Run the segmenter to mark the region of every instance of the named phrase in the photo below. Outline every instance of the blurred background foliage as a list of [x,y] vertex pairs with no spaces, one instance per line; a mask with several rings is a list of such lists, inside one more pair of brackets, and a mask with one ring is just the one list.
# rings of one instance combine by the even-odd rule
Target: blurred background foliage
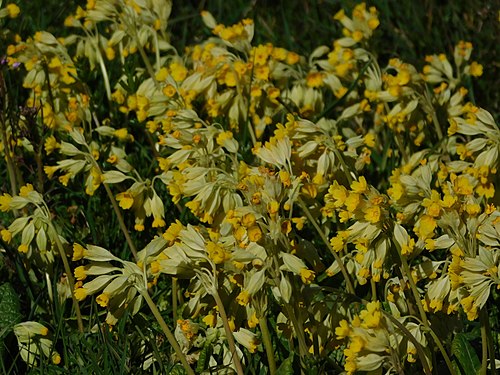
[[[372,40],[373,50],[377,53],[382,66],[390,57],[398,57],[420,68],[423,66],[425,54],[444,53],[452,57],[453,49],[459,40],[471,41],[474,47],[473,58],[484,66],[484,75],[474,82],[473,93],[477,104],[497,115],[499,107],[498,94],[499,77],[497,73],[499,65],[498,53],[500,25],[499,16],[500,3],[494,1],[472,0],[465,1],[427,0],[418,1],[410,0],[375,0],[366,2],[379,10],[380,25]],[[203,9],[209,10],[219,23],[232,24],[243,18],[252,18],[255,22],[255,43],[270,43],[307,55],[320,45],[331,45],[334,38],[342,33],[337,24],[333,22],[332,17],[339,9],[351,9],[360,1],[346,0],[314,0],[310,1],[292,0],[273,1],[269,0],[237,0],[227,1],[221,0],[203,1],[190,0],[175,2],[170,22],[172,33],[172,43],[179,48],[198,41],[209,35],[209,31],[203,24],[198,14]]]
[[[460,40],[471,41],[474,47],[473,58],[484,66],[484,74],[473,84],[473,95],[477,104],[497,116],[499,107],[498,90],[500,79],[498,72],[500,61],[498,57],[500,26],[500,1],[470,0],[464,1],[450,0],[375,0],[366,2],[379,10],[380,25],[372,40],[372,50],[376,52],[382,65],[392,57],[398,57],[420,69],[423,65],[425,54],[444,53],[451,57],[455,45]],[[180,52],[186,46],[200,41],[210,35],[210,30],[205,27],[199,15],[202,10],[209,10],[218,22],[228,25],[238,22],[241,18],[251,18],[256,22],[254,43],[270,43],[307,55],[320,45],[330,45],[335,37],[342,33],[331,17],[341,8],[351,9],[360,1],[350,0],[189,0],[174,1],[170,20],[171,42]],[[18,3],[24,11],[23,23],[19,25],[21,35],[25,37],[39,30],[46,30],[59,36],[69,32],[62,28],[65,17],[79,5],[84,7],[86,0],[22,0]]]

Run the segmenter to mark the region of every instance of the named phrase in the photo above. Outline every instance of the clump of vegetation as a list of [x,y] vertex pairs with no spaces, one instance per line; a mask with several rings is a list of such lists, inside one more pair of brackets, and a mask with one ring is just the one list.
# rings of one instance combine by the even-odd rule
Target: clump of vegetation
[[475,103],[472,80],[482,76],[486,67],[474,59],[472,42],[457,39],[454,50],[423,56],[418,64],[393,55],[388,58],[376,38],[383,18],[376,7],[361,3],[338,10],[331,17],[341,36],[306,53],[263,39],[266,24],[262,18],[244,18],[229,26],[220,23],[208,9],[196,16],[205,24],[205,34],[181,50],[169,25],[172,3],[162,0],[89,0],[84,7],[76,6],[60,27],[23,36],[10,31],[22,26],[22,10],[12,2],[0,8],[4,45],[0,79],[1,229],[3,295],[0,304],[0,331],[7,344],[0,349],[1,369],[6,373],[32,372],[233,373],[396,373],[400,374],[449,372],[459,374],[495,371],[499,340],[492,334],[498,327],[497,291],[500,286],[500,215],[496,190],[500,160],[500,130],[492,114]]

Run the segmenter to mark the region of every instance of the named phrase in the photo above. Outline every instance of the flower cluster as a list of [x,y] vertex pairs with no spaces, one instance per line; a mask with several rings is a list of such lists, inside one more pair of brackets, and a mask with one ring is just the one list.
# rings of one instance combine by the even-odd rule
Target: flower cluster
[[[470,102],[464,79],[481,75],[484,67],[471,59],[472,43],[458,41],[451,63],[445,54],[426,56],[422,70],[394,57],[383,67],[370,49],[370,40],[379,25],[378,10],[363,3],[355,6],[350,17],[343,9],[332,17],[341,25],[343,36],[305,56],[268,43],[253,46],[254,22],[248,18],[226,27],[205,10],[200,16],[213,35],[179,54],[169,43],[166,26],[171,4],[162,1],[90,0],[64,23],[76,32],[61,40],[44,31],[7,48],[9,65],[21,63],[26,73],[23,86],[31,92],[26,106],[38,109],[35,118],[44,146],[43,172],[50,181],[55,175],[62,186],[94,196],[104,186],[134,259],[121,259],[113,249],[73,242],[74,282],[72,294],[76,306],[94,294],[96,303],[108,311],[106,322],[112,328],[125,313],[137,314],[147,302],[187,372],[194,363],[200,372],[221,364],[241,374],[250,354],[266,355],[271,374],[276,370],[272,344],[284,340],[302,358],[333,358],[349,375],[357,371],[401,373],[406,366],[426,373],[433,365],[434,345],[448,364],[448,355],[434,332],[437,318],[477,320],[491,300],[491,288],[500,286],[500,212],[497,207],[496,175],[500,162],[500,130],[491,114]],[[35,264],[54,262],[54,251],[65,259],[64,248],[68,242],[58,234],[43,196],[27,184],[18,193],[0,195],[0,210],[21,215],[0,232],[3,241],[11,245],[20,236],[18,251]],[[99,68],[110,105],[109,117],[102,118],[80,78],[74,62],[84,59],[92,70]],[[175,334],[170,332],[149,294],[168,279],[172,282]],[[12,133],[2,146],[4,155],[41,154],[31,138],[20,136],[17,143],[10,127],[5,128]],[[129,69],[131,60],[141,60],[145,68]],[[134,239],[150,241],[136,253]],[[113,81],[107,71],[113,66],[121,74]],[[7,6],[7,15],[15,18],[17,9]],[[35,207],[32,213],[25,207],[30,203]]]

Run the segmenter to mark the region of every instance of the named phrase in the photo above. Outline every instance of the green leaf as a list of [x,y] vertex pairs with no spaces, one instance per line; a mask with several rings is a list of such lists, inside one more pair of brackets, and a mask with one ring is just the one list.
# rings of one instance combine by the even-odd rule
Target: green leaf
[[207,369],[209,362],[209,360],[212,354],[212,349],[213,347],[211,342],[208,342],[208,346],[206,343],[205,345],[201,351],[200,354],[197,364],[196,371],[198,373],[200,373]]
[[[10,283],[5,283],[0,286],[0,342],[5,343],[5,337],[12,331],[12,327],[17,323],[21,321],[22,316],[20,312],[20,305],[19,298]],[[4,344],[0,344],[0,362],[2,362],[5,348]]]
[[276,375],[285,375],[292,374],[294,373],[293,364],[293,353],[291,356],[284,360],[277,370]]
[[0,338],[4,337],[5,333],[10,331],[13,326],[21,320],[20,305],[19,298],[10,283],[5,283],[0,286]]
[[170,371],[169,374],[172,375],[185,375],[186,373],[185,369],[180,365],[176,364]]
[[476,375],[481,366],[481,364],[477,354],[467,339],[466,335],[462,333],[458,333],[455,337],[452,343],[452,352],[458,361],[459,366],[462,374],[467,375]]

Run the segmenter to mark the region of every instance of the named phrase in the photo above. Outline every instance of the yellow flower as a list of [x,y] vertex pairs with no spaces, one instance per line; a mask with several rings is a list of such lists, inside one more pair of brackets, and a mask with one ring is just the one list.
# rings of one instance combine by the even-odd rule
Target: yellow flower
[[74,292],[75,298],[79,301],[80,301],[84,300],[87,296],[87,292],[85,288],[78,288],[74,290]]
[[350,193],[346,200],[345,201],[345,205],[347,209],[350,213],[354,212],[358,206],[360,202],[360,195],[356,193]]
[[68,173],[61,176],[59,176],[59,182],[65,186],[67,186],[70,178],[71,178],[71,173]]
[[350,326],[349,326],[348,322],[344,319],[339,322],[339,326],[335,328],[335,334],[337,335],[337,339],[339,340],[344,339],[344,338],[349,336],[351,332]]
[[216,326],[217,320],[217,315],[216,317],[215,313],[209,313],[209,314],[205,316],[202,320],[207,326],[212,327],[212,328]]
[[73,254],[72,261],[77,261],[83,258],[85,250],[80,244],[76,243],[74,243],[73,248]]
[[162,217],[157,217],[155,218],[154,219],[152,225],[153,228],[163,227],[167,225]]
[[49,179],[52,179],[54,174],[59,168],[56,166],[44,166],[44,171]]
[[129,136],[127,128],[121,128],[114,131],[114,136],[116,136],[119,140],[124,141],[128,140],[129,138]]
[[19,196],[23,197],[27,197],[30,192],[34,191],[33,185],[28,183],[24,186],[20,188]]
[[454,182],[454,189],[457,194],[464,195],[471,195],[473,192],[473,187],[470,182],[469,178],[466,176],[462,175],[462,176],[457,177],[455,181]]
[[382,315],[380,311],[380,302],[376,301],[367,303],[367,309],[360,312],[360,317],[363,322],[363,326],[367,328],[377,328],[380,324],[381,319]]
[[182,223],[178,220],[176,220],[176,222],[171,224],[168,229],[167,229],[163,235],[163,238],[167,241],[171,242],[171,243],[175,241],[179,235],[180,231],[184,228],[183,227]]
[[414,230],[420,238],[425,240],[425,239],[433,237],[434,233],[434,229],[437,227],[437,223],[435,219],[432,217],[428,215],[422,215],[420,219],[415,226]]
[[86,267],[84,266],[79,266],[75,268],[74,273],[75,278],[80,281],[84,280],[87,276],[86,271]]
[[206,248],[208,255],[208,257],[216,264],[220,264],[229,259],[230,255],[219,245],[211,241],[210,241],[206,243]]
[[475,62],[472,62],[469,69],[470,69],[469,71],[472,76],[479,77],[483,74],[483,66],[474,61]]
[[9,206],[12,199],[12,196],[9,194],[5,193],[1,196],[0,197],[0,211],[5,212],[6,212],[9,210]]
[[241,219],[241,225],[245,227],[245,228],[249,228],[255,225],[256,221],[256,218],[254,214],[252,213],[248,213],[244,215],[243,216]]
[[323,85],[323,74],[320,72],[311,72],[307,75],[306,80],[306,82],[309,87],[319,87]]
[[29,246],[26,244],[21,244],[20,246],[19,244],[18,250],[21,254],[22,253],[26,254],[29,250]]
[[174,96],[177,92],[177,90],[174,86],[169,84],[170,85],[165,86],[162,90],[163,94],[168,97],[170,98]]
[[134,203],[134,199],[131,193],[127,192],[123,192],[116,195],[116,199],[119,203],[119,206],[123,209],[130,209]]
[[300,275],[301,279],[304,284],[311,284],[314,280],[315,276],[315,272],[306,268],[302,268],[300,271]]
[[10,243],[12,239],[12,233],[7,229],[3,229],[0,231],[0,235],[3,241],[7,243]]
[[13,3],[8,3],[10,4],[7,4],[6,8],[8,12],[9,17],[12,18],[16,18],[20,13],[20,9],[17,5]]
[[404,255],[408,255],[412,253],[415,245],[415,240],[412,238],[410,238],[408,242],[408,243],[402,245],[401,250],[401,254]]
[[52,363],[56,365],[60,364],[61,361],[61,357],[57,352],[52,354]]
[[183,81],[186,77],[188,73],[188,70],[182,65],[176,62],[173,62],[170,66],[171,75],[173,79],[177,82],[179,82]]
[[272,200],[267,206],[268,211],[270,215],[274,215],[278,213],[280,204],[276,200]]
[[248,237],[251,242],[258,242],[262,237],[262,232],[259,226],[258,225],[254,225],[248,229]]
[[58,147],[59,149],[61,145],[57,141],[55,137],[53,136],[49,136],[46,140],[44,146],[45,150],[47,154],[48,155],[55,151]]
[[251,328],[255,328],[259,323],[259,319],[257,317],[255,312],[248,318],[247,323],[248,327]]
[[236,300],[240,305],[244,306],[248,305],[249,302],[251,298],[251,295],[246,290],[242,290],[236,298]]
[[373,224],[374,224],[380,221],[381,214],[381,210],[379,206],[372,206],[365,209],[364,214],[365,212],[364,219],[366,220]]
[[96,297],[96,302],[102,307],[107,307],[109,302],[109,295],[106,293],[102,293]]
[[358,181],[354,181],[351,185],[351,188],[353,192],[358,193],[364,193],[367,189],[367,182],[364,176],[360,176]]
[[107,47],[105,51],[106,57],[110,61],[114,59],[116,55],[114,49],[111,47]]

